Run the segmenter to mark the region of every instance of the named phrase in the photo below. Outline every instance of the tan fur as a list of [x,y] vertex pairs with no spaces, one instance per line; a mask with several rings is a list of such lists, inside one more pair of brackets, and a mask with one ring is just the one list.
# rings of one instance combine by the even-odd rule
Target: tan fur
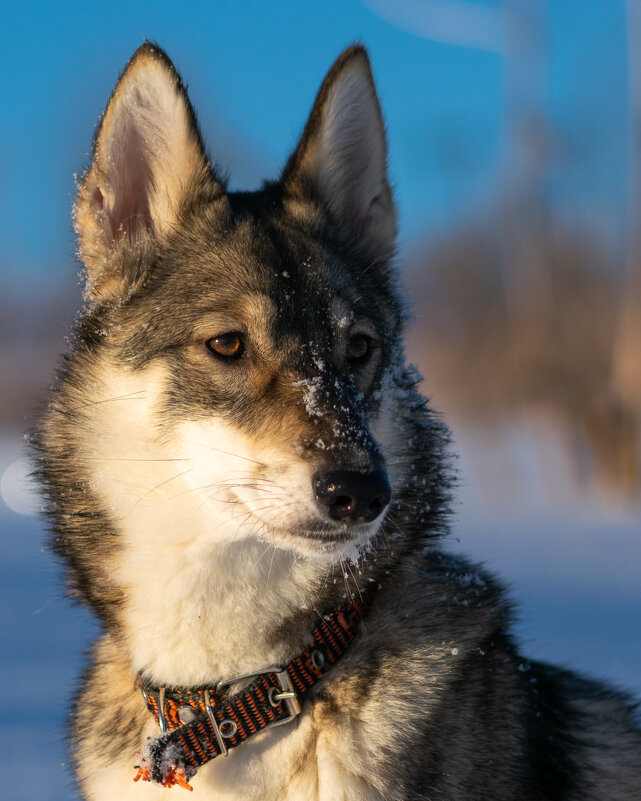
[[[117,297],[122,291],[122,284],[112,269],[105,277],[104,272],[116,253],[122,256],[121,238],[149,247],[150,240],[164,238],[176,223],[188,191],[195,185],[210,183],[207,160],[193,134],[193,124],[185,95],[179,88],[179,78],[153,48],[140,49],[118,82],[100,125],[94,147],[92,166],[81,180],[74,210],[75,227],[78,234],[79,254],[87,269],[87,296]],[[126,143],[128,138],[135,142],[137,151],[129,156]],[[124,171],[118,165],[127,161]]]
[[[260,734],[224,759],[218,759],[202,768],[193,780],[195,797],[242,801],[379,801],[405,798],[403,785],[394,781],[395,769],[388,761],[387,749],[393,736],[395,749],[401,752],[414,737],[417,725],[439,701],[444,687],[429,680],[430,673],[440,673],[444,664],[462,662],[475,645],[464,637],[464,606],[454,616],[449,610],[450,628],[443,631],[444,641],[430,651],[399,628],[393,607],[378,613],[366,622],[357,655],[349,653],[337,668],[332,683],[311,708],[292,725]],[[89,789],[87,797],[93,801],[109,801],[113,799],[164,798],[165,789],[132,783],[134,752],[125,750],[106,767],[100,746],[102,730],[93,725],[95,734],[82,744],[80,756]],[[120,663],[121,647],[105,639],[100,648],[103,668],[99,686],[88,688],[86,716],[93,714],[90,700],[100,709],[100,701],[115,703],[127,698],[123,708],[143,727],[142,738],[155,735],[155,725],[143,708],[138,691],[133,688],[134,674]],[[363,684],[357,666],[373,658],[384,636],[403,657],[404,673],[397,673],[396,666],[389,664],[372,683]],[[437,587],[424,601],[434,614],[449,607],[451,600],[445,586]],[[406,678],[418,672],[427,678],[421,687],[412,686]],[[460,600],[477,598],[474,583],[469,583]],[[236,636],[229,633],[239,648],[245,635],[239,632]],[[168,644],[175,655],[178,648]],[[396,722],[403,724],[399,733]]]
[[[72,592],[95,609],[105,632],[94,648],[72,720],[73,757],[82,794],[91,801],[165,800],[167,789],[133,780],[138,749],[160,733],[133,682],[138,671],[156,686],[213,688],[233,677],[290,662],[308,646],[319,616],[372,589],[372,606],[345,655],[313,689],[295,721],[259,734],[202,767],[192,779],[194,798],[208,801],[315,801],[519,800],[633,801],[639,783],[638,734],[625,698],[545,665],[523,664],[508,633],[509,613],[500,586],[483,571],[440,550],[452,479],[446,464],[447,433],[416,390],[417,375],[405,365],[401,336],[406,314],[389,259],[393,246],[394,215],[385,166],[386,142],[366,52],[354,46],[340,57],[324,81],[302,139],[278,182],[257,193],[228,193],[207,164],[184,88],[165,54],[145,44],[128,65],[108,106],[95,146],[94,163],[80,188],[76,220],[88,278],[88,303],[37,438],[55,531],[53,546],[68,561]],[[211,344],[230,333],[244,346],[233,359],[220,354]],[[594,738],[617,750],[619,791],[612,796],[615,769]],[[552,778],[539,767],[547,759]]]
[[396,214],[387,177],[387,156],[383,120],[367,56],[364,51],[356,51],[345,64],[334,82],[329,82],[320,89],[324,110],[321,122],[314,135],[305,140],[298,154],[298,169],[309,183],[314,184],[337,218],[352,218],[373,253],[386,258],[392,255],[396,233]]

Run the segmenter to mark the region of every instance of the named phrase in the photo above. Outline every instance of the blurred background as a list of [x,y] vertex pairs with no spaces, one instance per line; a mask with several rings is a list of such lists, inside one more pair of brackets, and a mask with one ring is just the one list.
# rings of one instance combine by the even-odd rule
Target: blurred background
[[166,48],[188,85],[211,155],[230,173],[232,188],[252,188],[278,173],[298,138],[320,81],[339,51],[357,39],[368,46],[388,126],[391,170],[400,212],[400,260],[416,313],[408,353],[425,377],[424,390],[453,429],[460,481],[450,545],[486,562],[509,582],[519,611],[518,632],[527,655],[559,661],[641,692],[641,0],[324,0],[253,2],[66,2],[18,3],[1,11],[0,42],[4,65],[0,94],[0,520],[1,533],[0,612],[5,696],[0,713],[0,736],[12,801],[73,799],[62,733],[66,704],[95,628],[87,613],[64,602],[59,569],[43,547],[44,527],[22,443],[64,344],[81,297],[70,216],[75,176],[87,167],[92,133],[120,70],[145,37]]

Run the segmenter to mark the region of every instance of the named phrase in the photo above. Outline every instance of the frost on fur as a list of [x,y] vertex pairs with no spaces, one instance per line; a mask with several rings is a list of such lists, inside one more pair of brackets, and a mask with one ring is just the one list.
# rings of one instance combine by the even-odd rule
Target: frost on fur
[[[296,724],[268,731],[202,771],[197,781],[201,798],[246,801],[462,799],[587,798],[575,778],[594,784],[594,798],[627,801],[640,798],[639,732],[627,721],[627,701],[610,690],[534,662],[526,674],[510,636],[508,607],[498,582],[439,550],[446,529],[451,485],[446,430],[417,390],[418,374],[405,364],[401,339],[408,315],[393,275],[394,212],[386,174],[384,131],[366,54],[359,46],[344,51],[324,81],[300,143],[280,179],[255,192],[229,193],[213,179],[182,84],[166,56],[147,45],[134,55],[112,96],[97,136],[93,162],[79,189],[76,222],[88,280],[88,300],[37,436],[56,552],[67,561],[72,592],[92,608],[104,627],[77,695],[72,739],[81,792],[94,801],[157,796],[162,785],[188,787],[193,770],[174,743],[188,734],[150,738],[141,754],[136,780],[150,782],[149,793],[132,786],[132,756],[154,723],[131,677],[141,671],[156,687],[201,688],[293,660],[309,643],[310,625],[321,615],[373,587],[376,600],[345,661],[306,702]],[[206,343],[226,333],[244,338],[243,358],[219,359]],[[350,338],[370,342],[361,357],[350,351]]]
[[156,783],[168,788],[177,785],[192,792],[193,788],[187,781],[197,772],[191,765],[185,765],[184,756],[178,744],[174,743],[166,744],[160,736],[159,738],[149,738],[138,756],[137,773],[134,777],[134,781],[142,780]]

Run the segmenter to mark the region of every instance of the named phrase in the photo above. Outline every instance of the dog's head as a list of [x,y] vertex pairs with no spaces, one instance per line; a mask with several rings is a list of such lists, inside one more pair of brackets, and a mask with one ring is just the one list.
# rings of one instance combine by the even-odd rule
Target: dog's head
[[416,409],[420,401],[403,363],[401,336],[405,311],[391,264],[394,252],[395,213],[387,175],[385,130],[366,52],[357,46],[344,51],[325,78],[300,141],[278,180],[252,193],[230,193],[207,158],[186,91],[164,52],[145,44],[134,55],[117,84],[96,135],[91,166],[80,183],[75,215],[80,255],[86,269],[86,309],[79,323],[77,343],[43,436],[51,465],[73,450],[75,464],[85,465],[76,493],[93,495],[116,528],[146,530],[159,548],[158,531],[180,528],[183,540],[213,543],[260,539],[302,556],[334,559],[361,550],[379,533],[391,503],[416,479],[417,447],[429,458],[425,420]]

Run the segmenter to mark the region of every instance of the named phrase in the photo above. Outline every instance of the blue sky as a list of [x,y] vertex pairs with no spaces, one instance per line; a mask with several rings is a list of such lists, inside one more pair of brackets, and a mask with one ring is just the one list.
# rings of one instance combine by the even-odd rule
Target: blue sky
[[[503,117],[507,69],[503,53],[484,47],[466,47],[439,40],[437,14],[462,7],[456,0],[297,0],[189,2],[110,2],[33,2],[5,8],[0,38],[5,64],[0,99],[0,277],[37,284],[75,272],[70,212],[74,189],[73,175],[86,167],[94,127],[122,66],[144,38],[156,40],[171,56],[188,85],[212,156],[231,170],[232,185],[248,188],[277,173],[294,145],[322,77],[338,53],[355,39],[365,43],[370,51],[389,130],[391,170],[400,207],[402,241],[410,245],[494,205],[508,148]],[[542,12],[542,67],[522,93],[538,102],[555,124],[552,165],[542,184],[550,200],[566,218],[590,223],[593,219],[613,237],[620,235],[627,189],[626,34],[623,0],[530,0]],[[468,2],[467,6],[491,12],[526,2]],[[453,31],[468,43],[480,30],[473,25],[470,31]]]

